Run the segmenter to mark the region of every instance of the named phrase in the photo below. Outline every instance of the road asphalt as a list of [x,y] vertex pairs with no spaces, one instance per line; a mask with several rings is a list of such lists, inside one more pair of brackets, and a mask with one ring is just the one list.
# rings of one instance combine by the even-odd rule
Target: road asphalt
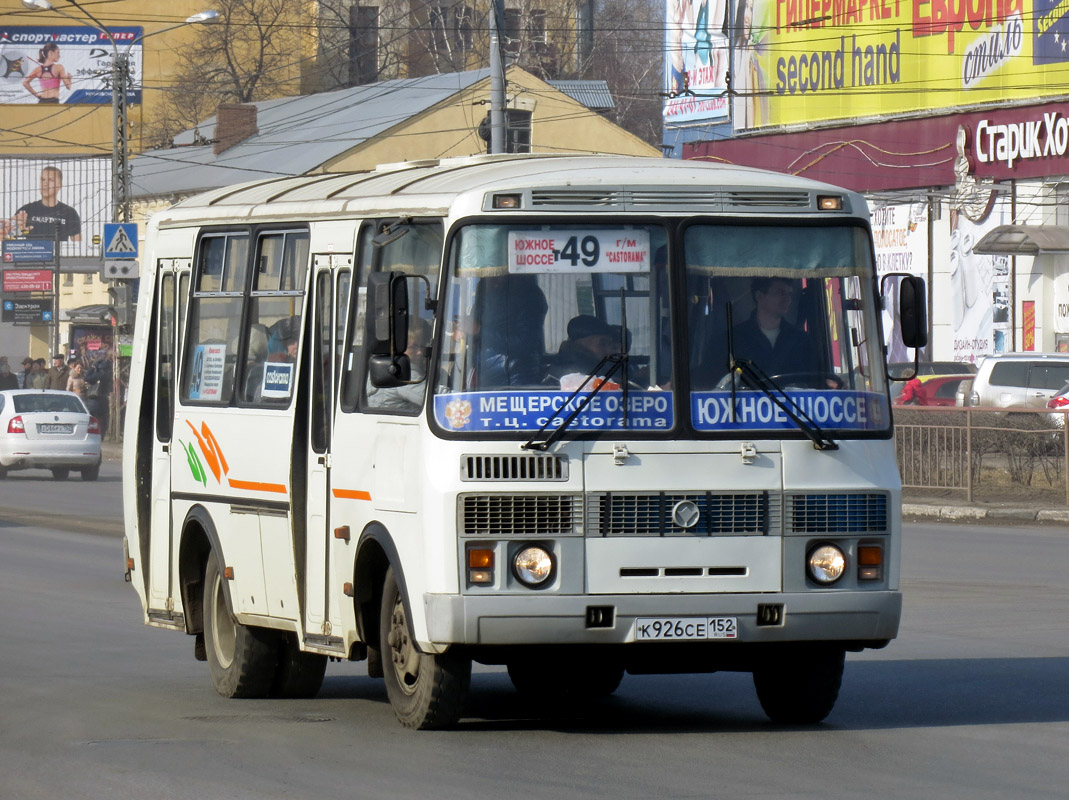
[[[952,522],[988,522],[1000,524],[1025,523],[1054,523],[1069,524],[1069,506],[1045,506],[974,502],[970,504],[964,500],[941,498],[936,499],[907,497],[903,499],[902,509],[903,515],[907,520],[936,520]],[[117,442],[104,442],[102,448],[104,459],[121,461],[122,444]]]

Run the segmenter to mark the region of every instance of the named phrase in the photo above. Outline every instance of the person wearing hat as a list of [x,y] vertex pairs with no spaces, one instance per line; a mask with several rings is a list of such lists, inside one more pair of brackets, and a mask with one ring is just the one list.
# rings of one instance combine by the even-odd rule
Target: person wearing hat
[[24,388],[35,389],[47,389],[49,375],[46,362],[44,358],[36,358],[32,364],[32,368],[25,381]]
[[607,356],[620,351],[620,326],[610,325],[591,315],[580,315],[575,317],[568,323],[567,330],[568,337],[561,345],[551,364],[551,377],[558,380],[564,375],[572,373],[588,374]]
[[53,355],[53,361],[52,366],[49,371],[46,386],[47,389],[58,390],[62,391],[66,390],[69,373],[69,369],[64,363],[64,357],[62,353],[57,353]]

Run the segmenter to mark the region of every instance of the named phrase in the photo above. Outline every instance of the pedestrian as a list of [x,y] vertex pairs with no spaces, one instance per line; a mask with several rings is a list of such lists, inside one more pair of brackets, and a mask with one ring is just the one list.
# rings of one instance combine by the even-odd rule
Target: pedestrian
[[72,357],[69,361],[69,367],[67,384],[65,390],[77,394],[84,402],[87,398],[87,387],[81,362],[76,357]]
[[20,384],[20,388],[30,388],[29,383],[34,361],[31,357],[25,357],[22,362],[22,371],[18,373],[18,377]]
[[106,437],[110,416],[109,398],[113,380],[112,365],[109,358],[97,359],[86,375],[87,389],[87,404],[90,414],[98,419],[100,427],[101,438]]
[[52,366],[48,373],[46,388],[56,390],[66,390],[69,373],[69,369],[64,363],[64,357],[62,353],[57,353],[53,355]]
[[0,362],[0,390],[13,389],[19,389],[18,377],[11,371],[10,365],[5,357]]
[[48,386],[49,375],[46,363],[44,358],[38,358],[33,361],[32,370],[27,378],[24,388],[35,389],[46,389]]

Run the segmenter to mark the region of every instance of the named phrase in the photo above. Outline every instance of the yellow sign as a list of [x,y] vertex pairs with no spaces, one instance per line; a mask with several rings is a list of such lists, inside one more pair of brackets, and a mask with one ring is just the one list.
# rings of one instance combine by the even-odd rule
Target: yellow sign
[[735,125],[737,129],[786,126],[943,110],[996,102],[1038,100],[1069,94],[1069,0],[740,0],[735,55]]

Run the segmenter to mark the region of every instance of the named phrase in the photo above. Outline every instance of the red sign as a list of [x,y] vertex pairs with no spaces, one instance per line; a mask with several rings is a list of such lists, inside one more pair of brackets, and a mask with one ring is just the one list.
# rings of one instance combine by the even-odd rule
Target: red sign
[[1035,301],[1022,301],[1022,351],[1035,351]]
[[53,292],[53,272],[49,270],[25,270],[9,269],[3,271],[2,292]]

